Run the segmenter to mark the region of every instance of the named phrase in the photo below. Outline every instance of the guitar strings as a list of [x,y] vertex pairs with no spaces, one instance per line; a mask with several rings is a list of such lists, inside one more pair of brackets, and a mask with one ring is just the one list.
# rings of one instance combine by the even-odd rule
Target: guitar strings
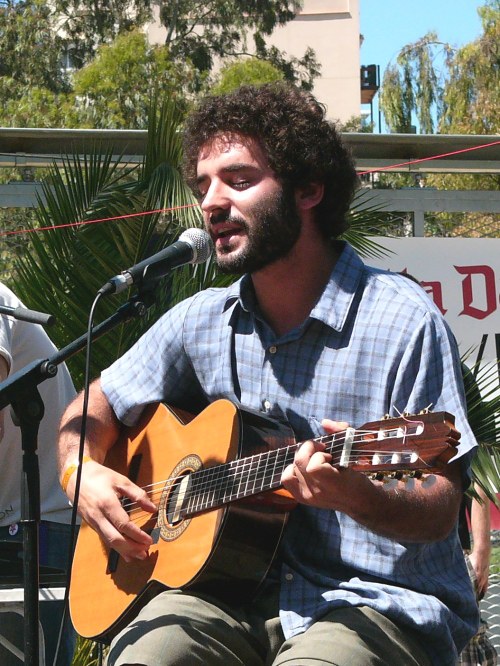
[[[296,443],[290,446],[264,452],[209,468],[204,468],[191,472],[187,490],[180,492],[176,502],[183,506],[182,514],[199,512],[212,508],[215,502],[218,506],[240,498],[257,494],[265,490],[270,490],[281,485],[279,480],[285,467],[293,461],[293,455],[302,443]],[[356,430],[353,439],[353,443],[362,441],[365,446],[359,449],[351,448],[350,458],[373,456],[377,455],[388,458],[394,455],[413,455],[416,451],[388,451],[381,448],[367,449],[366,445],[371,441],[367,438],[378,437],[380,430]],[[169,492],[179,481],[179,476],[144,486],[152,501],[159,499],[164,492]],[[125,500],[123,506],[129,513],[131,520],[139,520],[137,513],[151,518],[152,514],[144,511],[136,501]],[[339,450],[345,443],[345,431],[319,437],[314,441],[336,444],[336,440],[342,437],[342,442],[336,446]],[[406,425],[404,433],[400,427],[394,427],[386,430],[383,440],[397,438],[405,440],[408,434]],[[187,496],[197,499],[194,505],[186,509],[184,505]],[[271,456],[275,458],[272,470],[265,460]],[[418,426],[423,425],[422,421],[411,421],[406,422]],[[419,455],[412,463],[423,461]],[[233,489],[227,494],[229,480]],[[333,446],[327,452],[334,454]],[[243,491],[241,489],[242,481],[245,487]],[[281,456],[281,468],[278,464]],[[265,469],[261,469],[263,460]],[[235,484],[239,488],[234,491]],[[221,491],[225,492],[221,499]]]
[[[276,451],[271,452],[245,459],[237,460],[210,468],[204,468],[190,472],[191,482],[190,491],[202,493],[209,489],[216,490],[222,486],[227,486],[228,481],[245,483],[245,489],[238,488],[236,494],[244,496],[262,491],[254,487],[258,484],[266,483],[271,484],[277,472],[281,476],[282,471],[294,459],[283,455],[284,461],[279,462],[279,457],[275,456],[276,460],[272,470],[264,459]],[[385,459],[384,463],[372,463],[358,459],[357,465],[366,465],[372,468],[379,464],[389,464],[388,459],[394,456],[411,456],[416,452],[412,449],[390,451],[378,448],[369,450],[365,448],[358,451],[354,449],[351,453],[351,458],[361,455],[365,457],[378,455]],[[173,485],[178,482],[179,476],[164,480],[143,487],[153,496],[158,489],[162,491],[165,485]],[[423,462],[420,456],[411,462],[415,463],[418,459]],[[253,487],[248,493],[248,486],[253,483]],[[397,465],[398,459],[392,463]],[[265,490],[274,489],[270,487]]]
[[[233,484],[238,481],[239,485],[236,496],[247,496],[261,491],[260,486],[256,491],[255,484],[265,481],[269,484],[274,475],[269,469],[267,462],[262,472],[260,463],[263,459],[277,453],[285,454],[285,466],[291,462],[286,454],[289,450],[297,448],[300,444],[296,444],[291,447],[268,451],[251,457],[233,461],[211,468],[202,469],[192,473],[191,478],[192,482],[189,491],[193,495],[206,493],[207,486],[214,495],[221,487],[221,482],[223,487],[227,486],[228,476],[227,471],[231,471],[229,477]],[[387,458],[397,452],[378,449],[371,450],[365,449],[353,450],[351,456],[357,455],[360,451],[365,456],[370,454],[381,455]],[[166,483],[172,485],[177,482],[178,477],[171,480],[157,482],[148,487],[160,486],[162,493]],[[232,501],[234,492],[225,496],[225,501]],[[206,502],[199,510],[210,508],[210,504]],[[255,471],[253,476],[243,476],[248,471]],[[248,493],[248,485],[253,481],[254,487]],[[246,487],[245,491],[241,491],[242,479],[245,483]],[[413,451],[404,451],[399,453],[411,455]],[[330,435],[319,439],[333,439]],[[283,466],[278,470],[281,477]],[[275,468],[278,461],[278,456],[276,456]],[[196,483],[198,478],[202,479],[200,483]],[[267,491],[273,487],[266,487]],[[254,465],[257,459],[257,467]],[[184,495],[180,498],[184,500]]]

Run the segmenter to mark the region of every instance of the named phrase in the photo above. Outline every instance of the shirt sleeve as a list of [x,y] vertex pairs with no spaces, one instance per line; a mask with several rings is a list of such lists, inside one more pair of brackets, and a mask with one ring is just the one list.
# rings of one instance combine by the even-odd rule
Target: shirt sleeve
[[414,332],[404,354],[397,373],[392,399],[394,405],[402,405],[404,410],[411,413],[417,413],[423,406],[435,411],[444,411],[450,413],[454,418],[456,428],[460,434],[456,455],[451,460],[461,458],[464,487],[470,484],[470,463],[477,447],[477,442],[468,422],[464,387],[458,348],[454,337],[445,321],[431,310],[422,319],[421,324]]
[[[13,327],[15,323],[14,319],[5,315],[0,315],[0,355],[4,358],[7,363],[9,370],[12,368],[13,361],[12,356],[12,345]],[[0,303],[5,304],[8,300],[3,297],[3,290],[0,290]]]
[[192,299],[187,299],[167,312],[120,358],[101,374],[101,386],[118,419],[126,425],[131,426],[137,422],[145,405],[155,402],[165,401],[176,405],[181,399],[185,402],[198,384],[183,344],[183,333],[186,315]]

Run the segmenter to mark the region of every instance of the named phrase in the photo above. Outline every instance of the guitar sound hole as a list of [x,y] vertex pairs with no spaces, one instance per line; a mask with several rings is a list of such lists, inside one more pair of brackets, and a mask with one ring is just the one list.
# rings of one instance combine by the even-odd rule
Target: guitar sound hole
[[179,524],[183,519],[185,515],[185,508],[187,500],[190,483],[190,475],[186,473],[176,478],[171,487],[167,499],[165,512],[167,524],[173,527]]

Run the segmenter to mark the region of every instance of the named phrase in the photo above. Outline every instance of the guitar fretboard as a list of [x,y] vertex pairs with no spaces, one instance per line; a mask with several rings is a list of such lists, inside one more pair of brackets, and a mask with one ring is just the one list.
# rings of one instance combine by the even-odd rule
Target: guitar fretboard
[[[175,480],[179,485],[176,502],[178,509],[177,517],[182,518],[222,506],[231,502],[281,487],[281,477],[284,469],[294,461],[295,454],[301,444],[295,444],[257,454],[205,469],[201,469],[192,473],[187,477]],[[376,446],[376,442],[386,442],[391,439],[403,439],[412,434],[417,434],[422,427],[421,423],[409,422],[406,426],[371,432],[355,430],[351,428],[341,432],[320,437],[314,440],[326,444],[325,452],[332,454],[334,463],[345,467],[360,463],[362,457],[369,473],[373,466],[409,466],[415,462],[415,449],[411,447],[406,450],[390,451]],[[366,446],[367,441],[374,444],[367,452]],[[355,448],[362,441],[364,448]]]

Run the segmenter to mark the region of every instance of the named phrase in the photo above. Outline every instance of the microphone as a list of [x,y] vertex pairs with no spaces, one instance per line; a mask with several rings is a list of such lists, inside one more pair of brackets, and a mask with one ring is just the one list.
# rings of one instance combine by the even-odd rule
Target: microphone
[[0,306],[0,315],[3,314],[11,316],[18,320],[25,321],[29,323],[39,324],[43,326],[53,326],[56,320],[53,315],[28,309],[20,306],[18,307]]
[[172,269],[187,264],[197,264],[206,262],[212,253],[212,243],[209,234],[201,229],[191,228],[184,231],[175,243],[117,275],[110,279],[97,293],[102,295],[119,293],[129,287],[146,279],[149,280],[163,277]]

